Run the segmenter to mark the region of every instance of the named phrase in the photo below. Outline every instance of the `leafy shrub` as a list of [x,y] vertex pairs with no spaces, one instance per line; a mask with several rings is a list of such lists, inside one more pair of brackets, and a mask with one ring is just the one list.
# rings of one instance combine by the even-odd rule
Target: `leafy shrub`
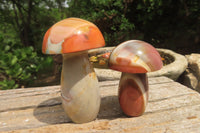
[[[90,21],[94,22],[100,29],[103,33],[108,46],[114,46],[124,41],[132,39],[140,39],[149,42],[157,47],[172,48],[177,47],[178,43],[173,41],[178,39],[179,43],[181,39],[184,38],[182,34],[184,34],[191,40],[195,41],[199,43],[200,25],[200,20],[199,22],[200,14],[200,0],[189,0],[191,1],[183,0],[121,0],[78,0],[74,1],[69,1],[69,11],[68,15],[83,18]],[[178,45],[182,46],[182,42]]]
[[[0,52],[1,50],[0,58],[0,89],[12,89],[20,87],[26,86],[32,82],[36,77],[37,72],[46,66],[51,65],[52,61],[51,57],[39,57],[37,53],[33,51],[35,50],[32,46],[26,47],[20,47],[19,45],[12,43],[14,42],[10,42],[7,44],[4,43],[0,45]],[[4,42],[2,36],[0,36],[0,42]]]

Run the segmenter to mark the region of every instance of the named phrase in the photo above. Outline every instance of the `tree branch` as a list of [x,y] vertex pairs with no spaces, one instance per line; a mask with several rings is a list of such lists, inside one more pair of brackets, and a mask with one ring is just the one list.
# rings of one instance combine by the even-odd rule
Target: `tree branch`
[[17,24],[16,30],[17,29],[19,29],[17,27],[20,27],[18,16],[18,14],[14,3],[12,3],[13,8],[14,10],[15,16],[14,16],[16,24]]
[[[117,14],[108,15],[105,11],[104,14],[104,15],[110,19],[111,19],[117,15]],[[100,9],[96,8],[95,9],[96,11],[100,11]]]

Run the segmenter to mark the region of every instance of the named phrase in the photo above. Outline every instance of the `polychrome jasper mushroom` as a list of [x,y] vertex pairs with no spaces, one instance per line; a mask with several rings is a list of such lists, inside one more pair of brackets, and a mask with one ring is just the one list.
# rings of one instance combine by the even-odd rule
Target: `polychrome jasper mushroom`
[[61,79],[61,97],[63,106],[66,113],[71,119],[74,123],[83,123],[91,121],[95,119],[99,111],[100,103],[100,97],[99,90],[98,81],[93,68],[89,61],[87,50],[104,46],[105,42],[101,32],[100,31],[97,26],[92,23],[82,19],[76,18],[68,18],[54,24],[46,33],[43,41],[42,52],[45,54],[63,54],[63,61]]
[[120,80],[119,86],[119,90],[118,94],[120,106],[124,113],[129,116],[139,116],[143,114],[145,110],[148,100],[148,81],[146,73],[149,72],[155,71],[161,69],[163,65],[162,62],[161,58],[159,54],[155,48],[149,44],[143,41],[135,40],[131,40],[122,43],[115,48],[112,52],[109,59],[109,67],[114,70],[121,71],[122,73]]

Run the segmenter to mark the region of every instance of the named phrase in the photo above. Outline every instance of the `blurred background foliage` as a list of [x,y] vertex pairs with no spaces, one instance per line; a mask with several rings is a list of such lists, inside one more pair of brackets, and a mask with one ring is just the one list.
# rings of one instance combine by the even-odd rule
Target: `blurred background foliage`
[[33,82],[38,78],[43,78],[41,75],[48,72],[53,69],[54,75],[59,68],[55,67],[54,56],[46,56],[41,53],[41,48],[43,37],[47,29],[60,20],[70,17],[79,17],[90,21],[96,24],[102,32],[105,38],[107,46],[115,46],[124,41],[132,39],[138,39],[146,41],[152,44],[153,46],[171,49],[182,54],[188,54],[192,52],[198,52],[200,49],[200,0],[140,0],[1,0],[0,3],[0,53],[0,89],[9,89],[32,86]]

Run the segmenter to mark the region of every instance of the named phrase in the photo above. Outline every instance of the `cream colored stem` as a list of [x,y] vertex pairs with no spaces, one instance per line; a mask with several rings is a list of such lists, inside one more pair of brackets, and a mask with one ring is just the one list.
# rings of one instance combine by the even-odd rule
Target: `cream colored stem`
[[87,52],[81,52],[76,53],[68,54],[63,54],[63,62],[61,80],[61,89],[62,101],[64,109],[67,114],[72,120],[73,122],[78,123],[82,123],[89,122],[95,119],[96,118],[99,111],[100,103],[100,96],[98,82],[95,72],[88,59],[88,56]]

